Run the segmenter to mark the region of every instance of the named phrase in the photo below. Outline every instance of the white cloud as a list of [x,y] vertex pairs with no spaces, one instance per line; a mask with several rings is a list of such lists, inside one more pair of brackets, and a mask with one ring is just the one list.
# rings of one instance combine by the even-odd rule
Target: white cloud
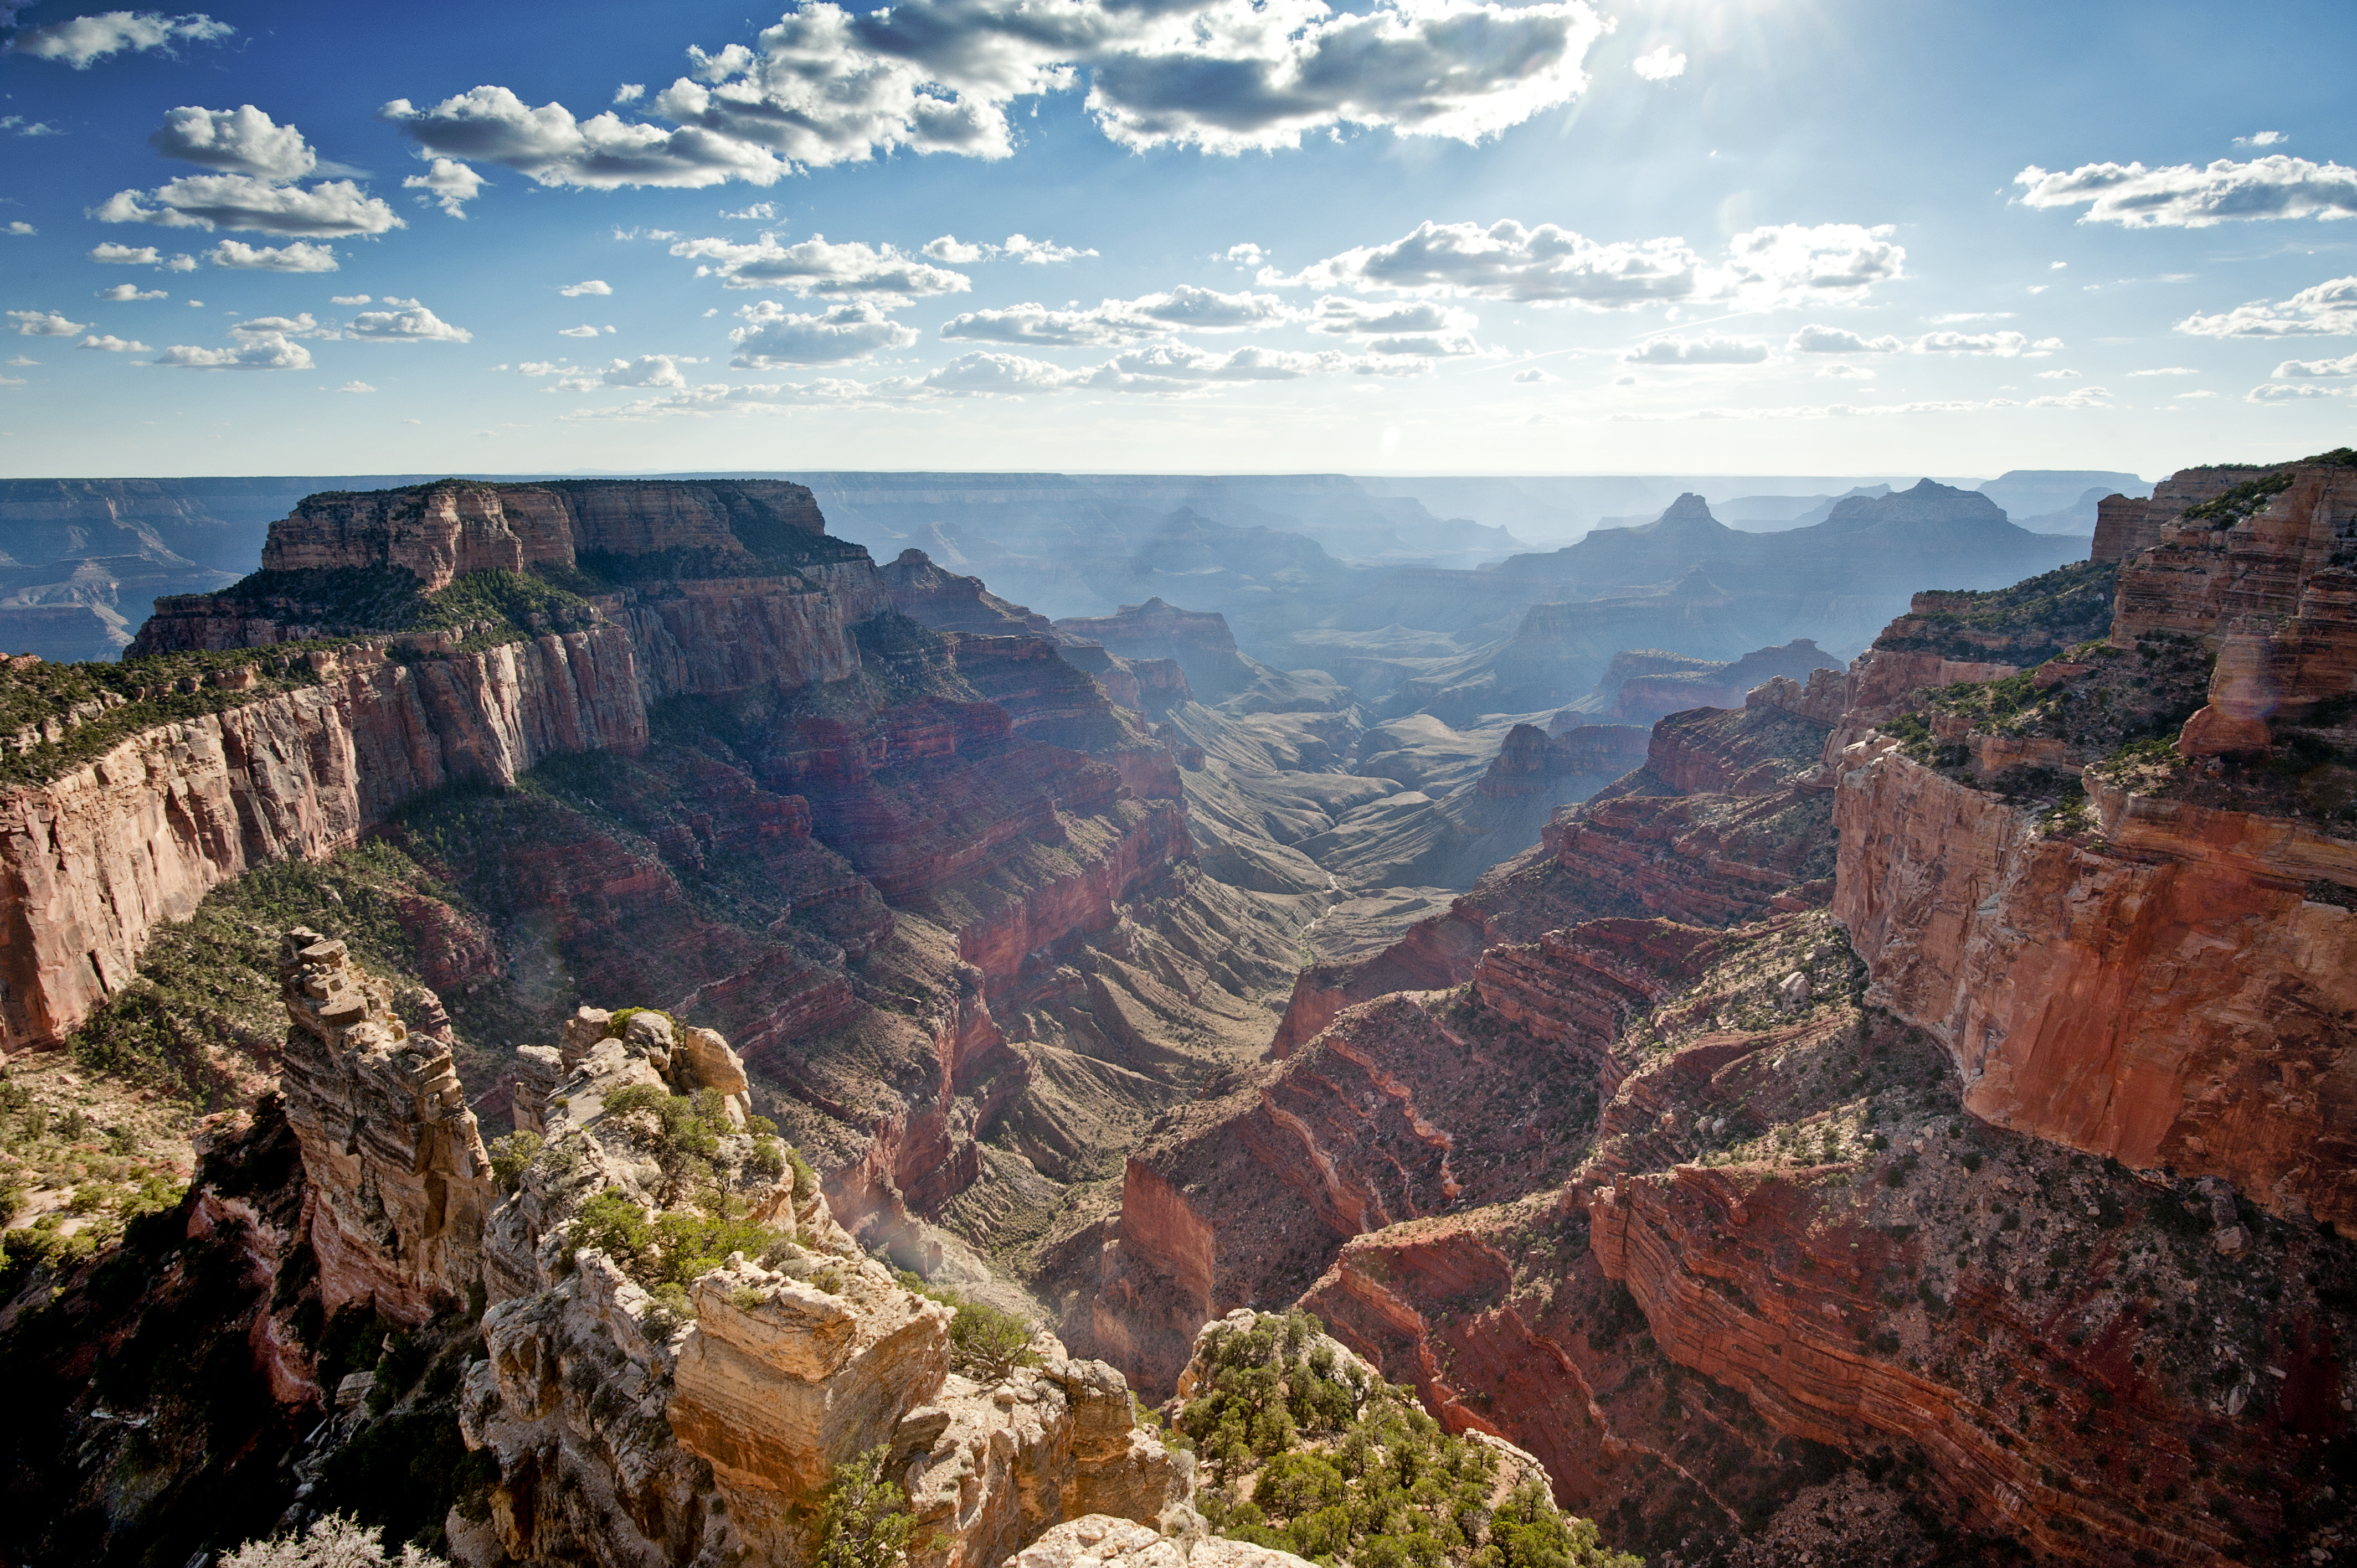
[[2216,316],[2191,316],[2176,324],[2175,330],[2195,336],[2260,338],[2292,336],[2338,336],[2357,334],[2357,274],[2328,281],[2302,290],[2282,303],[2253,302]]
[[1820,325],[1803,326],[1792,336],[1787,345],[1793,352],[1821,354],[1847,353],[1885,353],[1900,351],[1906,345],[1899,338],[1886,335],[1868,339],[1851,330]]
[[16,329],[18,335],[32,337],[59,337],[70,336],[84,331],[87,324],[74,323],[54,311],[8,310],[5,315],[19,323]]
[[617,329],[610,325],[601,328],[585,323],[572,328],[558,329],[558,335],[574,338],[592,338],[602,334],[612,334]]
[[2055,369],[2036,372],[2037,379],[2058,380],[2073,380],[2082,378],[2082,372],[2070,369]]
[[1082,257],[1095,258],[1099,253],[1093,249],[1082,250],[1042,241],[1035,241],[1019,232],[1009,235],[1001,248],[1002,254],[1014,257],[1021,264],[1058,264]]
[[372,303],[371,296],[366,294],[331,296],[331,304],[347,306]]
[[927,242],[920,252],[931,261],[952,264],[972,264],[990,258],[996,253],[996,247],[983,243],[969,243],[957,241],[953,235],[946,233]]
[[970,290],[970,279],[906,255],[888,244],[877,249],[857,242],[834,245],[815,233],[809,240],[787,247],[766,236],[757,243],[740,244],[716,238],[682,240],[670,246],[672,255],[707,262],[697,275],[716,274],[727,287],[750,288],[780,285],[805,295],[915,299]]
[[1877,371],[1862,367],[1845,363],[1835,363],[1821,367],[1816,373],[1821,378],[1869,380],[1877,378]]
[[[1301,314],[1273,295],[1222,292],[1183,284],[1176,288],[1127,300],[1105,299],[1093,308],[1056,310],[1036,303],[962,314],[944,323],[940,335],[947,339],[1049,347],[1114,346],[1182,330],[1202,333],[1243,331],[1284,325]],[[1469,325],[1473,318],[1460,312],[1436,312],[1436,319],[1460,319]]]
[[1550,223],[1531,229],[1509,219],[1489,226],[1426,223],[1390,244],[1358,248],[1314,263],[1294,278],[1263,273],[1263,283],[1549,304],[1566,303],[1595,309],[1628,308],[1656,302],[1722,300],[1753,309],[1857,301],[1878,284],[1903,277],[1904,249],[1889,241],[1890,230],[1849,224],[1767,226],[1739,233],[1730,241],[1725,263],[1714,267],[1677,238],[1602,244]]
[[151,352],[149,346],[142,342],[123,338],[110,334],[87,336],[77,347],[81,349],[112,352]]
[[22,115],[11,114],[0,117],[0,129],[19,137],[39,137],[65,134],[58,126],[41,122],[27,122]]
[[163,125],[150,135],[150,145],[165,156],[228,172],[252,175],[274,183],[293,182],[311,173],[317,165],[317,156],[296,126],[276,124],[267,113],[249,103],[233,110],[210,110],[197,106],[180,106],[167,112]]
[[[347,337],[361,340],[383,342],[470,342],[472,333],[440,320],[431,310],[411,300],[401,309],[387,311],[366,311],[355,316],[344,330]],[[388,299],[384,303],[394,306],[403,303]]]
[[154,362],[157,367],[204,370],[301,371],[314,369],[314,362],[307,348],[276,333],[262,333],[242,340],[234,347],[215,349],[190,346],[169,346]]
[[2133,228],[2205,227],[2230,220],[2313,217],[2330,219],[2357,216],[2357,169],[2274,154],[2242,164],[2221,158],[2201,168],[2190,165],[2147,168],[2139,163],[2088,164],[2063,174],[2029,166],[2016,178],[2025,205],[2040,208],[2087,207],[2081,223],[2112,222]]
[[1515,384],[1543,384],[1555,382],[1559,378],[1544,370],[1532,368],[1518,371],[1511,378]]
[[20,353],[10,358],[5,363],[14,367],[23,367],[38,366],[41,362]]
[[1660,365],[1704,364],[1752,364],[1763,362],[1769,358],[1769,345],[1763,341],[1723,337],[1706,333],[1691,338],[1674,335],[1656,338],[1620,355],[1623,363]]
[[1270,254],[1256,243],[1242,242],[1230,246],[1226,252],[1213,254],[1209,260],[1222,261],[1241,266],[1256,269],[1267,265],[1271,259]]
[[356,394],[373,393],[379,389],[366,382],[355,380],[348,382],[335,389],[339,393]]
[[168,297],[167,291],[160,290],[141,291],[130,284],[122,284],[96,293],[95,297],[109,302],[127,302],[154,300]]
[[1126,352],[1082,375],[1080,383],[1095,389],[1145,392],[1176,391],[1203,383],[1291,380],[1315,373],[1335,371],[1350,360],[1340,352],[1302,353],[1248,347],[1220,355],[1180,343],[1153,345]]
[[1421,299],[1378,305],[1330,295],[1318,300],[1310,317],[1310,329],[1317,333],[1366,338],[1410,334],[1468,334],[1479,325],[1474,314]]
[[794,314],[775,302],[762,301],[737,312],[748,325],[731,330],[728,337],[737,347],[730,364],[737,368],[757,370],[844,363],[870,357],[877,352],[909,348],[918,341],[918,332],[895,321],[872,303],[858,300],[839,305],[820,314]]
[[611,295],[613,291],[609,285],[601,280],[594,279],[560,286],[558,291],[561,295],[574,297],[587,295],[607,296]]
[[38,231],[33,224],[21,220],[12,220],[6,227],[5,232],[12,236],[26,237],[36,235]]
[[1632,67],[1636,74],[1646,81],[1664,81],[1683,75],[1687,64],[1687,57],[1669,45],[1663,45],[1636,58]]
[[2205,390],[2194,390],[2173,395],[2176,400],[2192,400],[2215,398],[2218,394],[2214,391]]
[[281,316],[263,317],[231,325],[228,329],[232,337],[242,338],[269,337],[335,338],[341,335],[332,327],[323,327],[307,311],[292,317]]
[[465,204],[479,195],[486,181],[470,166],[446,157],[433,157],[426,174],[404,177],[403,187],[422,191],[419,200],[435,199],[447,215],[463,220]]
[[1764,310],[1822,303],[1849,303],[1864,299],[1874,285],[1902,278],[1905,251],[1891,241],[1892,227],[1835,223],[1812,226],[1793,224],[1763,227],[1738,234],[1731,240],[1726,269],[1716,292],[1741,307]]
[[967,264],[1009,258],[1026,264],[1054,264],[1099,254],[1094,249],[1083,250],[1035,240],[1018,232],[1008,236],[1003,244],[958,242],[953,235],[944,234],[926,243],[919,252],[930,260],[953,264]]
[[744,208],[734,211],[723,209],[717,215],[724,220],[746,221],[769,221],[776,219],[776,208],[774,202],[761,201],[749,204]]
[[504,163],[547,183],[705,185],[733,177],[767,185],[789,169],[861,162],[898,149],[995,158],[1012,154],[1008,108],[1025,95],[1081,91],[1103,134],[1131,148],[1176,144],[1223,154],[1297,145],[1302,134],[1350,125],[1477,141],[1570,101],[1587,85],[1580,61],[1605,27],[1585,0],[1381,0],[1362,10],[1340,10],[1320,0],[1164,0],[1152,5],[1080,0],[1045,8],[1024,0],[919,0],[859,14],[826,0],[798,0],[754,45],[689,50],[690,70],[646,104],[676,128],[626,123],[610,112],[581,123],[559,103],[531,111],[506,88],[482,87],[422,112],[399,100],[384,111],[432,152]]
[[7,46],[14,51],[39,59],[61,61],[80,70],[116,52],[167,48],[176,41],[209,41],[226,37],[236,29],[199,13],[169,17],[152,12],[113,11],[91,16],[80,16],[18,32]]
[[1954,312],[1943,314],[1928,318],[1932,326],[1948,326],[1983,320],[1997,320],[2013,319],[2015,313],[2008,311],[1996,312]]
[[2044,395],[2029,400],[2026,406],[2033,408],[2055,408],[2074,409],[2108,408],[2110,395],[2105,388],[2091,386],[2073,390],[2068,392]]
[[122,190],[88,214],[103,222],[147,222],[173,228],[223,228],[291,236],[325,237],[379,234],[404,224],[383,200],[367,197],[350,180],[325,181],[307,188],[273,184],[248,175],[186,176],[151,192]]
[[640,356],[636,360],[618,357],[603,367],[581,368],[529,362],[518,368],[526,375],[560,374],[564,379],[557,384],[562,391],[586,392],[611,388],[683,390],[689,385],[680,366],[705,362],[697,358],[660,354]]
[[2255,403],[2287,403],[2342,395],[2345,389],[2326,387],[2311,384],[2287,384],[2280,382],[2271,382],[2254,387],[2244,400]]
[[297,241],[280,247],[253,246],[236,241],[222,241],[206,252],[207,259],[216,267],[236,270],[252,270],[295,274],[320,274],[339,271],[339,263],[331,246]]
[[1930,333],[1916,339],[1910,347],[1918,353],[1984,354],[2003,358],[2045,355],[2063,347],[2062,340],[2053,338],[2032,340],[2020,331],[2006,330],[1993,333],[1967,334],[1947,331]]
[[2129,372],[2130,378],[2167,377],[2196,375],[2198,371],[2190,367],[2171,366],[2134,371]]
[[693,125],[671,130],[625,122],[609,111],[582,122],[555,102],[533,110],[505,87],[480,86],[421,111],[405,99],[392,100],[380,112],[381,117],[398,124],[430,153],[454,160],[475,159],[514,168],[545,186],[703,188],[734,178],[766,186],[789,172],[789,166],[760,146]]
[[2233,138],[2233,145],[2240,146],[2254,146],[2262,147],[2279,145],[2290,139],[2283,132],[2271,130],[2264,130],[2248,136]]
[[2276,380],[2294,379],[2333,378],[2357,375],[2357,353],[2336,360],[2287,360],[2279,363],[2272,372]]
[[643,83],[623,83],[619,85],[611,102],[617,105],[635,102],[643,97],[646,90]]
[[102,242],[87,252],[87,259],[94,263],[127,264],[162,264],[159,253],[155,247],[131,247],[111,242]]

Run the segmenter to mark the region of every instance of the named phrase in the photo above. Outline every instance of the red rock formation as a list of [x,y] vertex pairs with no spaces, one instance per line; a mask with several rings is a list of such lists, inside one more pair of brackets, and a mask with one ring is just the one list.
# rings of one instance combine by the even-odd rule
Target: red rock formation
[[1056,631],[1065,638],[1093,642],[1122,657],[1136,660],[1171,660],[1181,667],[1192,690],[1211,702],[1234,693],[1253,682],[1254,671],[1241,656],[1224,617],[1215,612],[1189,612],[1156,597],[1137,606],[1122,606],[1112,617],[1067,618],[1055,623]]
[[2229,489],[2275,471],[2266,468],[2231,466],[2197,467],[2179,470],[2157,484],[2150,498],[2140,499],[2115,494],[2098,502],[2096,529],[2090,558],[2098,563],[2126,563],[2160,542],[2163,531],[2190,507],[2214,499]]
[[743,558],[784,553],[823,534],[823,523],[808,489],[781,481],[554,481],[520,485],[447,480],[429,486],[386,491],[328,493],[308,498],[272,530],[261,561],[265,571],[395,565],[411,570],[432,593],[468,571],[573,564],[584,553],[641,555],[668,551],[703,551]]
[[1498,754],[1477,785],[1479,795],[1502,800],[1543,791],[1549,779],[1582,775],[1614,779],[1644,763],[1649,732],[1633,725],[1581,725],[1552,737],[1530,724],[1512,727]]

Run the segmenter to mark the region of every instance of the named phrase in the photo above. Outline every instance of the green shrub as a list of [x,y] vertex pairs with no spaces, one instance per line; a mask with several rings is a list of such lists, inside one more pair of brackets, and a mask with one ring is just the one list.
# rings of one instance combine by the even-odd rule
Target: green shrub
[[493,1174],[503,1188],[513,1191],[525,1169],[541,1150],[544,1141],[540,1134],[528,1131],[517,1131],[493,1140],[488,1150]]
[[815,1568],[896,1568],[904,1562],[918,1523],[899,1486],[885,1475],[891,1452],[888,1444],[879,1444],[837,1466],[821,1515]]

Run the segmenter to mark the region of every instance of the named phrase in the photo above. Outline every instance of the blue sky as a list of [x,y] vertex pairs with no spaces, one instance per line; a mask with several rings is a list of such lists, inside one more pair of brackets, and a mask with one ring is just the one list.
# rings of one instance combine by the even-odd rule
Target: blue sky
[[2357,11],[2340,4],[1892,5],[1888,0],[930,0],[889,11],[602,4],[337,8],[210,1],[201,14],[0,4],[0,474],[21,475],[895,467],[1205,471],[1992,473],[2021,466],[2163,470],[2201,460],[2276,458],[2347,442],[2357,399],[2357,142],[2341,77],[2298,62],[2350,57]]

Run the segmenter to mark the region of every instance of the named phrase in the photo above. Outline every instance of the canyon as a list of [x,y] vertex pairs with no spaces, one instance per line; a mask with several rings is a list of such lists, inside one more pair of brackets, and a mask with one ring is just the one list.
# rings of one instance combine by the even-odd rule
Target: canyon
[[[1370,655],[1347,610],[1284,633],[1146,592],[1103,614],[1035,614],[948,533],[883,565],[830,532],[812,490],[772,481],[441,483],[307,498],[274,526],[256,576],[158,605],[115,684],[12,662],[0,1005],[11,1060],[124,1061],[159,1026],[255,1051],[278,1092],[218,1116],[188,1197],[127,1226],[116,1252],[36,1265],[67,1305],[0,1318],[50,1425],[102,1444],[140,1487],[104,1496],[32,1454],[22,1491],[94,1561],[190,1534],[195,1456],[235,1441],[221,1491],[254,1527],[366,1492],[367,1455],[432,1422],[453,1484],[390,1520],[468,1562],[809,1560],[820,1487],[879,1444],[926,1535],[921,1566],[1280,1552],[1206,1527],[1196,1456],[1134,1412],[1131,1392],[1184,1416],[1222,1325],[1298,1309],[1453,1434],[1521,1451],[1606,1546],[1668,1563],[2329,1561],[2357,1468],[2345,1346],[2357,1320],[2352,1226],[2357,951],[2357,466],[2335,453],[2275,467],[2194,469],[2102,506],[2093,542],[2016,530],[1986,498],[1933,484],[1831,500],[1824,522],[1743,535],[1695,498],[1519,568],[1584,596],[1530,600],[1487,651]],[[157,1405],[142,1459],[69,1369],[163,1355],[165,1313],[206,1326],[212,1405]],[[953,1308],[928,1291],[1032,1318],[1034,1364],[991,1381],[952,1369]],[[167,991],[156,956],[202,929],[223,976],[265,975],[283,1047],[231,1000]],[[674,1280],[615,1211],[767,1228]],[[1821,630],[1760,608],[1838,540],[1859,560]],[[662,1116],[703,1119],[723,1200],[689,1199]],[[1437,569],[1391,567],[1390,603],[1489,603]],[[337,1377],[361,1322],[418,1370]],[[1749,564],[1732,596],[1706,560]]]

